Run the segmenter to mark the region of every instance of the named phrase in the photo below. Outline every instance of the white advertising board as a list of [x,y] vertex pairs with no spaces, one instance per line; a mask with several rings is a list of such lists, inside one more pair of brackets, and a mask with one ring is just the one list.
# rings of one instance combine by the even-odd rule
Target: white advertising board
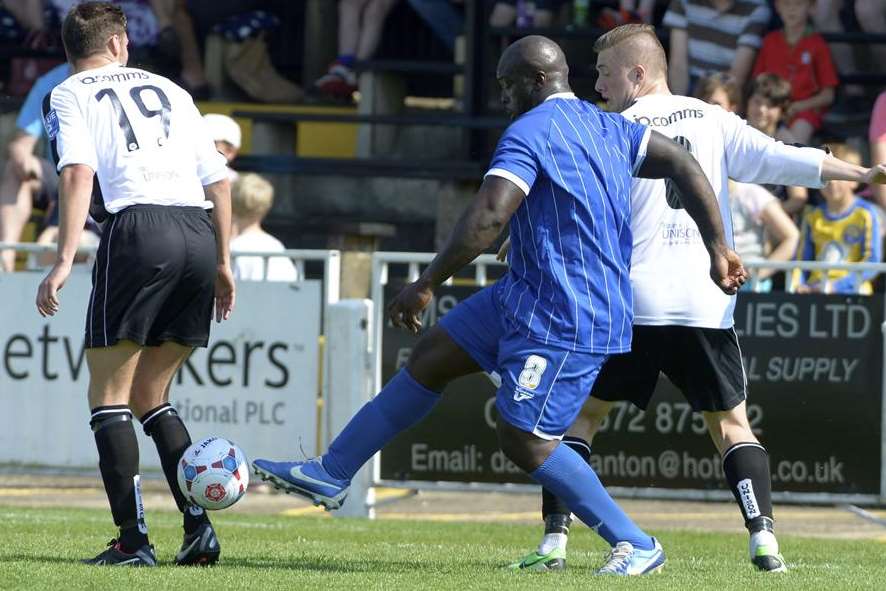
[[[196,350],[174,379],[170,395],[194,440],[211,435],[223,436],[239,444],[249,457],[287,458],[317,453],[318,340],[321,316],[321,283],[315,280],[291,284],[250,282],[238,283],[236,307],[230,321],[213,323],[209,347]],[[95,466],[98,460],[89,420],[87,397],[88,371],[83,343],[85,315],[90,292],[90,273],[77,269],[60,293],[61,309],[53,318],[41,318],[33,304],[42,273],[0,274],[0,409],[0,463],[73,467]],[[160,467],[155,447],[136,421],[143,467]]]

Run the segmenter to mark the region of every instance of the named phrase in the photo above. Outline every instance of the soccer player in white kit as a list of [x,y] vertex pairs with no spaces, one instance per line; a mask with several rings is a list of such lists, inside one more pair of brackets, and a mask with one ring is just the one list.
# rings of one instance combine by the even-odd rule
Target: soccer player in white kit
[[[633,246],[631,274],[634,308],[632,352],[612,357],[603,367],[582,412],[564,442],[588,459],[590,442],[616,400],[626,400],[645,410],[661,371],[680,389],[695,411],[701,411],[713,441],[722,458],[724,473],[750,533],[750,559],[759,569],[773,573],[787,570],[773,531],[769,455],[751,431],[746,412],[747,383],[733,321],[735,299],[714,287],[708,275],[709,257],[700,240],[697,227],[682,207],[679,193],[669,180],[634,179],[631,191]],[[667,64],[663,48],[650,25],[623,25],[603,35],[596,41],[598,79],[596,87],[611,111],[620,111],[627,119],[645,124],[675,140],[694,155],[717,193],[730,248],[732,236],[728,181],[820,187],[829,180],[843,179],[865,183],[885,181],[884,167],[864,168],[838,160],[817,149],[788,146],[760,133],[734,114],[694,98],[672,95],[667,87]],[[548,491],[543,492],[544,537],[538,549],[511,567],[535,570],[555,570],[565,567],[565,549],[571,517],[564,504]]]
[[214,308],[217,322],[230,316],[235,301],[228,243],[231,223],[230,189],[225,159],[219,154],[190,95],[168,79],[128,66],[126,19],[119,7],[107,2],[86,2],[73,7],[62,26],[63,43],[74,73],[44,98],[44,122],[60,175],[60,225],[57,261],[38,289],[37,308],[42,315],[51,316],[60,308],[60,292],[68,276],[87,213],[105,224],[93,271],[93,287],[87,311],[85,343],[90,378],[88,398],[102,477],[119,535],[107,548],[87,563],[99,565],[155,566],[157,559],[148,539],[139,485],[139,451],[132,420],[133,412],[156,445],[170,489],[183,516],[184,540],[176,564],[211,564],[219,558],[219,542],[205,511],[189,504],[177,485],[176,470],[179,459],[192,440],[169,400],[170,380],[195,347],[206,347]]

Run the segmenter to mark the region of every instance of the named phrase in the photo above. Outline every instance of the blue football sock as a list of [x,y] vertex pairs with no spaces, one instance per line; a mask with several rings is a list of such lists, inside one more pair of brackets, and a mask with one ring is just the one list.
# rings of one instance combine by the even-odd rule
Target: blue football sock
[[337,57],[337,61],[343,65],[349,68],[353,68],[356,60],[356,56],[351,54],[342,54]]
[[419,384],[405,368],[396,374],[374,398],[362,407],[335,439],[322,459],[323,466],[330,475],[337,479],[350,480],[365,462],[399,433],[424,418],[440,399],[441,395]]
[[587,525],[592,528],[612,546],[623,541],[629,542],[636,548],[646,550],[652,549],[654,544],[650,536],[642,531],[624,512],[610,496],[593,470],[577,453],[566,445],[558,445],[542,465],[530,474],[531,477],[562,499],[572,511],[576,515]]

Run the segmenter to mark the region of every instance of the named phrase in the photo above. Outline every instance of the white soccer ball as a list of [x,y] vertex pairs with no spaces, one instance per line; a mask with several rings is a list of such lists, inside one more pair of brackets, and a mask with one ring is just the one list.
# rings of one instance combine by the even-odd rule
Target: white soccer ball
[[224,509],[234,504],[244,495],[248,486],[249,476],[245,454],[237,445],[227,439],[216,437],[210,437],[194,443],[185,451],[178,465],[177,476],[179,486],[182,492],[189,501],[208,510]]

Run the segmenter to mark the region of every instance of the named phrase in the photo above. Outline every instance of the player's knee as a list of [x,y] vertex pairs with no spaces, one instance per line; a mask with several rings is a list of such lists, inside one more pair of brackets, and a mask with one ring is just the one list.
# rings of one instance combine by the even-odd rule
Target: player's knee
[[542,465],[558,443],[541,439],[532,434],[521,430],[509,424],[503,420],[499,420],[497,424],[497,432],[500,446],[505,456],[521,469],[528,473],[534,472],[538,467]]
[[406,367],[414,379],[422,385],[431,390],[441,392],[452,379],[450,365],[447,361],[447,352],[440,349],[442,345],[439,339],[435,337],[436,333],[430,332],[421,338],[413,349],[407,362]]

